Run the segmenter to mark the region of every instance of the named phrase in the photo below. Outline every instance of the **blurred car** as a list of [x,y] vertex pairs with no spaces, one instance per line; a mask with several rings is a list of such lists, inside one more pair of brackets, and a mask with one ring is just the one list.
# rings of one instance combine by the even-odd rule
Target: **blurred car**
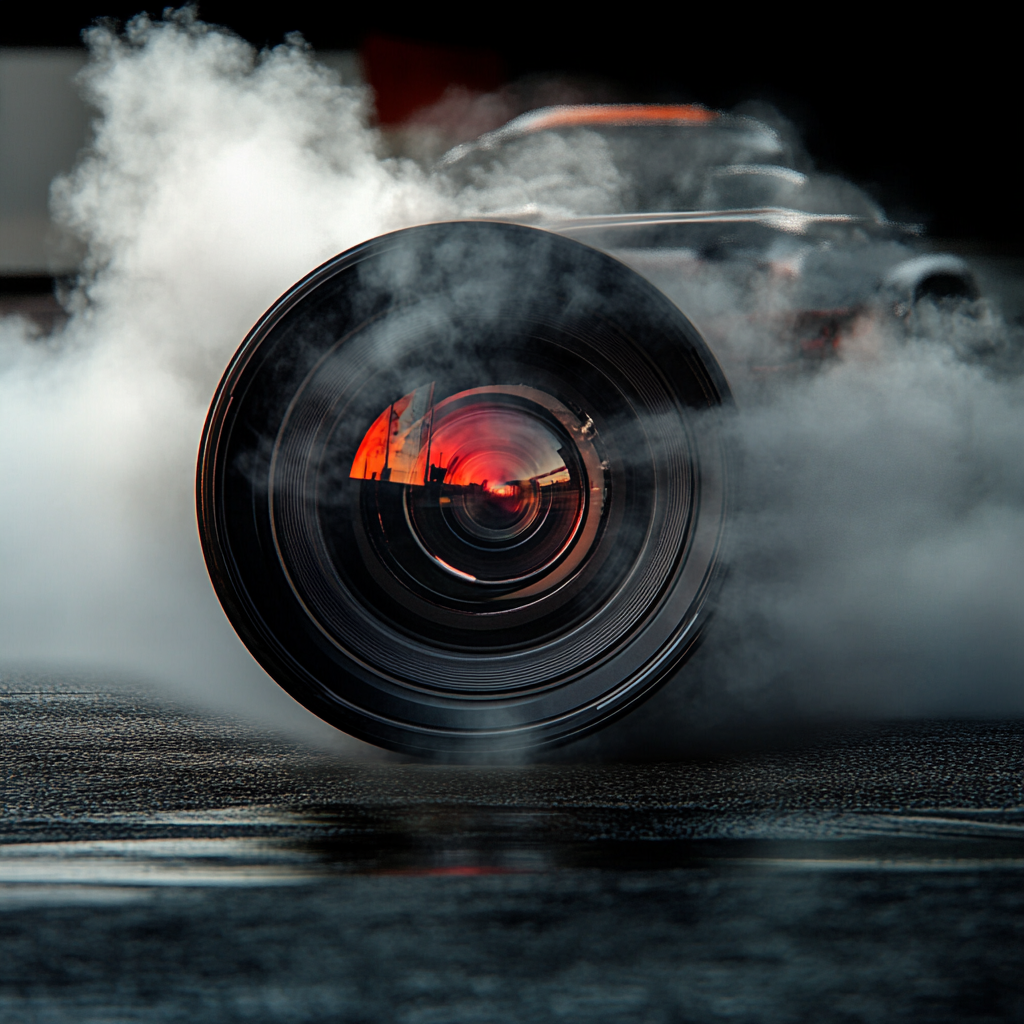
[[529,150],[554,137],[572,151],[597,137],[618,173],[620,185],[605,192],[605,208],[582,215],[555,218],[535,204],[500,211],[500,217],[549,228],[610,253],[646,276],[679,305],[705,335],[731,379],[821,364],[881,322],[905,335],[917,330],[916,309],[927,300],[964,311],[979,298],[979,287],[968,264],[955,254],[930,252],[922,245],[921,227],[890,222],[880,207],[860,189],[840,177],[816,172],[799,146],[786,132],[755,118],[716,112],[697,105],[619,105],[554,106],[527,113],[501,128],[447,152],[437,170],[456,192],[496,177],[503,165],[530,168]]

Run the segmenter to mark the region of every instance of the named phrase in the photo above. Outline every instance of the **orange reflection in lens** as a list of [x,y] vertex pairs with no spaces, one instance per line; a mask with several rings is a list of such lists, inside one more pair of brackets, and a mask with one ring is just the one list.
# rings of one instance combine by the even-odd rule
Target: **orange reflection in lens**
[[412,537],[422,553],[448,575],[482,586],[520,585],[517,598],[543,592],[568,578],[587,557],[601,525],[606,489],[605,466],[595,446],[593,421],[588,415],[584,421],[553,396],[524,384],[482,386],[461,391],[435,403],[433,383],[409,392],[383,410],[366,429],[350,469],[351,479],[401,484],[404,494],[382,488],[365,494],[366,499],[385,504],[400,498]]
[[464,407],[454,405],[464,397],[460,393],[434,406],[432,383],[407,394],[384,410],[367,430],[355,455],[350,474],[352,479],[375,480],[417,486],[441,482],[452,487],[478,489],[494,501],[508,504],[510,513],[534,488],[569,482],[570,476],[554,434],[536,419],[513,407],[504,406],[484,399]]
[[379,415],[364,436],[355,456],[350,474],[353,479],[378,480],[406,484],[423,484],[427,482],[419,463],[429,444],[434,385],[432,383],[407,394],[393,403]]

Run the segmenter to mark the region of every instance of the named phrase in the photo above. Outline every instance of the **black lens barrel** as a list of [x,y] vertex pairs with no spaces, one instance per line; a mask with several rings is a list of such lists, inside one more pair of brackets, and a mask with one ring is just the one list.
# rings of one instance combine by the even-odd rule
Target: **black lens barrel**
[[719,574],[729,481],[719,412],[731,399],[721,370],[686,317],[641,276],[597,250],[548,232],[497,222],[456,222],[415,227],[373,240],[327,262],[285,294],[255,326],[228,367],[211,407],[201,445],[197,487],[200,533],[212,580],[229,619],[258,662],[302,704],[339,728],[386,747],[426,756],[468,760],[566,740],[599,727],[652,691],[679,667],[702,633]]

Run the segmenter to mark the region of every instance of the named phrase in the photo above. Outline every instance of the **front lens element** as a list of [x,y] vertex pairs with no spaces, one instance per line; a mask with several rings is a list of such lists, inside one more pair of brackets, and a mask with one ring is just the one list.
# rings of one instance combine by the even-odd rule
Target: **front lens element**
[[[350,477],[367,482],[364,503],[371,505],[368,521],[401,522],[395,511],[399,502],[415,547],[402,562],[404,572],[436,592],[438,587],[416,562],[419,555],[450,577],[486,588],[501,588],[502,596],[523,585],[542,583],[545,590],[563,581],[585,558],[595,538],[604,503],[604,472],[593,434],[576,415],[550,394],[525,386],[491,386],[461,391],[435,402],[439,387],[434,382],[392,402],[366,431],[353,462]],[[488,600],[496,596],[493,590],[481,590],[477,599]],[[384,560],[397,557],[393,538]]]

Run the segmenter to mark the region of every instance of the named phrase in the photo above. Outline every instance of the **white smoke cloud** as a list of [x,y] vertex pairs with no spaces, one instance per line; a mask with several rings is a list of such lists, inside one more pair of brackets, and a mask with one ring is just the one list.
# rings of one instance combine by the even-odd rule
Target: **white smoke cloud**
[[780,400],[748,405],[735,423],[743,452],[744,492],[735,527],[734,578],[722,606],[727,628],[740,638],[751,628],[762,630],[760,659],[722,656],[730,680],[752,689],[783,682],[806,709],[905,714],[1020,712],[1024,707],[1024,419],[1024,390],[1019,379],[1002,380],[958,359],[951,344],[929,339],[903,344],[891,340],[881,356],[862,363],[851,361],[786,389]]
[[[343,85],[297,37],[263,54],[224,30],[204,25],[189,8],[156,23],[141,15],[120,36],[103,27],[86,33],[91,56],[80,85],[97,112],[93,142],[70,175],[53,183],[54,218],[81,238],[87,249],[81,281],[69,299],[70,321],[51,338],[40,338],[19,317],[0,321],[0,475],[5,493],[0,519],[0,665],[62,670],[91,670],[172,685],[192,696],[308,731],[313,721],[254,664],[228,626],[207,578],[196,532],[193,489],[197,448],[206,412],[223,368],[252,324],[281,293],[318,264],[363,240],[411,224],[532,201],[532,194],[505,180],[506,199],[483,200],[481,189],[457,202],[412,161],[383,157],[380,135],[368,125],[371,98],[364,88]],[[566,154],[561,171],[550,157],[536,195],[540,209],[551,192],[559,215],[573,210],[564,184],[578,166],[578,154]]]
[[69,177],[54,184],[54,213],[87,242],[88,258],[68,325],[49,341],[32,340],[23,320],[6,320],[0,327],[0,467],[5,495],[0,521],[0,649],[7,664],[89,667],[175,683],[197,695],[287,717],[291,709],[236,641],[210,590],[196,538],[193,495],[196,449],[207,406],[227,360],[258,315],[290,284],[330,256],[380,232],[452,212],[412,164],[375,157],[376,136],[366,125],[368,98],[363,90],[343,86],[296,41],[260,55],[234,36],[198,25],[188,14],[165,24],[136,18],[122,39],[101,28],[89,32],[92,55],[82,85],[100,114],[92,147]]
[[731,422],[740,479],[730,525],[730,568],[708,637],[691,662],[641,709],[584,744],[580,753],[660,758],[691,750],[730,748],[827,722],[895,717],[1018,717],[1024,710],[1024,389],[1020,377],[1002,379],[958,357],[956,323],[945,322],[946,337],[910,341],[883,335],[870,359],[841,362],[758,395],[748,392]]
[[509,146],[493,167],[483,169],[457,193],[460,210],[468,216],[491,216],[509,212],[530,213],[552,220],[574,215],[600,214],[616,207],[624,182],[607,142],[596,132],[578,132],[572,140],[553,133],[529,136]]
[[[256,667],[233,634],[212,593],[196,537],[193,484],[199,433],[218,378],[247,329],[281,292],[319,263],[366,238],[416,222],[528,206],[559,216],[613,202],[622,183],[595,135],[593,152],[523,151],[526,162],[453,197],[409,161],[382,158],[363,89],[344,86],[297,39],[258,56],[244,41],[201,25],[187,12],[160,24],[137,18],[122,37],[93,28],[83,86],[99,113],[92,148],[53,192],[56,216],[85,240],[89,252],[68,325],[48,340],[35,337],[24,320],[0,320],[0,573],[0,648],[3,664],[110,671],[179,687],[187,693],[300,728],[310,719]],[[734,642],[705,657],[704,675],[733,700],[754,704],[778,686],[817,706],[924,713],[1024,707],[1024,473],[1021,468],[1024,398],[1019,380],[997,380],[938,345],[888,346],[882,359],[848,362],[776,390],[773,400],[752,401],[735,423],[749,485],[734,531],[734,569],[718,628]]]

